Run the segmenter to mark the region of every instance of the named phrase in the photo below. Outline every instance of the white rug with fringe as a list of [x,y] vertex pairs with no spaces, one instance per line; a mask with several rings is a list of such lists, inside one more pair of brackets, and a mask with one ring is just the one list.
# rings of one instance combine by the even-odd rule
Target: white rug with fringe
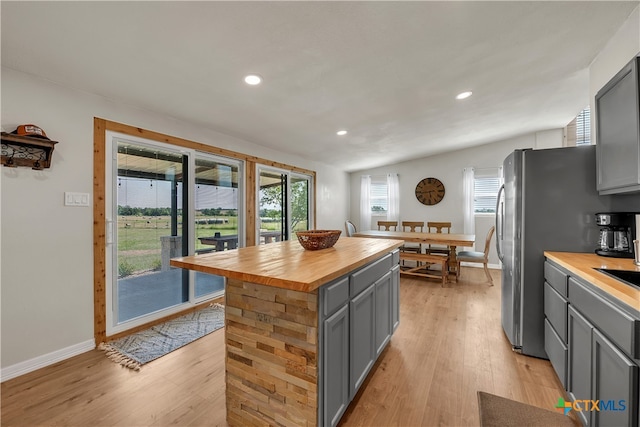
[[168,321],[150,328],[107,343],[101,343],[98,348],[104,351],[110,359],[128,368],[139,370],[142,365],[156,359],[198,339],[224,326],[224,306],[216,303],[208,307]]

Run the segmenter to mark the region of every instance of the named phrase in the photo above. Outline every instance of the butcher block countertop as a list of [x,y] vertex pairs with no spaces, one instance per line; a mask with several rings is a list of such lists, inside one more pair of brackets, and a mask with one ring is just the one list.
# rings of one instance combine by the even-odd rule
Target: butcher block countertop
[[636,266],[633,262],[633,259],[604,257],[591,253],[548,252],[544,252],[545,256],[571,272],[625,303],[636,310],[640,310],[640,290],[634,287],[621,282],[605,274],[594,269],[599,268],[634,271],[640,271],[640,266]]
[[366,264],[403,245],[405,241],[382,239],[341,237],[332,248],[312,251],[304,249],[297,240],[292,240],[199,255],[171,259],[171,266],[183,268],[259,284],[298,291],[309,292]]

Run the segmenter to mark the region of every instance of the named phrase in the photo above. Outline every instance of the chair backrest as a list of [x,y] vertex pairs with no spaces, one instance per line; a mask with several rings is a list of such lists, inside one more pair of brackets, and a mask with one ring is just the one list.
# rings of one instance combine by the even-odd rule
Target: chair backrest
[[427,227],[429,232],[432,232],[432,228],[433,230],[434,228],[436,233],[442,233],[444,229],[448,235],[450,232],[451,226],[451,222],[427,222]]
[[485,246],[484,250],[485,258],[488,258],[490,247],[490,243],[493,235],[495,231],[495,226],[492,226],[489,230],[486,237]]
[[352,237],[356,232],[356,228],[354,224],[350,221],[348,220],[346,221],[345,222],[345,228],[347,237]]
[[401,226],[402,224],[402,229],[403,231],[416,232],[423,232],[424,226],[424,221],[402,221]]
[[380,231],[382,226],[383,227],[385,231],[396,231],[397,229],[398,221],[379,221],[377,222],[378,228]]

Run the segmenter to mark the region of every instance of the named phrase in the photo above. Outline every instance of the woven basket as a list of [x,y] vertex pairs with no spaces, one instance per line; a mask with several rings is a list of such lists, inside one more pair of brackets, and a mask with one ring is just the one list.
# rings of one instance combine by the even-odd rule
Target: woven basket
[[307,250],[316,250],[330,248],[336,243],[341,233],[341,230],[310,230],[306,231],[300,231],[296,232],[299,243]]

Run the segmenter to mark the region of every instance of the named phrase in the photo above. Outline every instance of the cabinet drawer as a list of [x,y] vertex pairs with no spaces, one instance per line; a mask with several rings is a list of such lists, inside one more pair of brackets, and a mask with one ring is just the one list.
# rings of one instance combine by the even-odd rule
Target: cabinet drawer
[[392,254],[390,253],[381,258],[364,267],[350,276],[350,296],[353,297],[374,283],[392,268]]
[[620,310],[604,299],[585,287],[584,285],[572,278],[569,278],[569,303],[576,308],[587,318],[601,331],[627,354],[634,358],[640,358],[640,350],[638,349],[640,338],[640,327],[639,322]]
[[558,334],[563,343],[567,343],[567,301],[553,288],[545,281],[544,298],[544,312],[546,317]]
[[544,265],[544,276],[546,281],[563,296],[567,298],[567,284],[568,276],[559,269],[547,261]]
[[567,375],[568,348],[566,345],[556,332],[547,319],[545,319],[545,334],[544,338],[545,344],[545,351],[564,388],[567,389]]
[[325,318],[332,314],[337,309],[347,303],[349,299],[349,277],[347,276],[331,284],[327,285],[322,288],[323,298],[323,317]]

